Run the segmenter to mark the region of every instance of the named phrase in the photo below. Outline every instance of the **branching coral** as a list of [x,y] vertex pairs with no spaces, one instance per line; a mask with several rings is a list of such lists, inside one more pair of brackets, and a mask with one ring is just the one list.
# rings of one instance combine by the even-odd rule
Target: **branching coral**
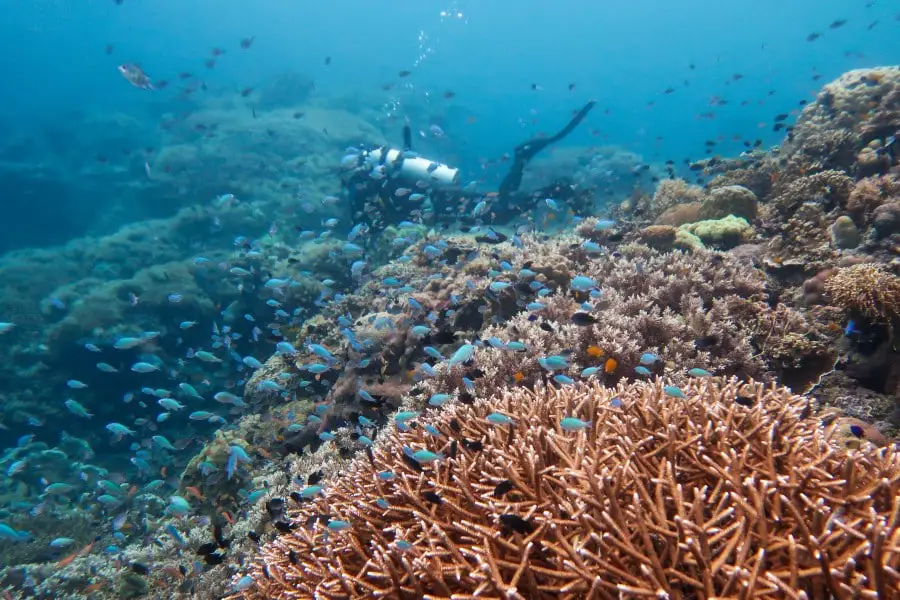
[[825,283],[825,290],[835,304],[850,312],[860,314],[877,322],[889,322],[900,315],[900,278],[889,272],[884,266],[873,263],[862,263],[839,269]]
[[827,210],[846,202],[854,185],[853,180],[844,173],[836,170],[828,170],[794,179],[788,179],[784,185],[780,180],[776,183],[775,190],[776,196],[772,202],[774,207],[783,215],[788,215],[794,212],[799,205],[805,202],[815,201],[821,204]]
[[653,216],[658,216],[670,208],[679,204],[684,204],[696,202],[703,202],[706,198],[706,193],[701,187],[691,185],[680,179],[665,179],[660,182],[653,196],[651,207]]
[[[249,567],[254,583],[233,598],[297,599],[498,597],[515,599],[657,597],[675,598],[754,597],[813,598],[836,597],[888,598],[900,587],[900,455],[892,449],[863,448],[850,456],[830,442],[831,433],[808,416],[808,400],[777,388],[701,379],[683,391],[657,384],[506,392],[475,404],[449,406],[430,422],[438,437],[422,426],[384,433],[367,459],[358,459],[316,499],[291,512],[294,530],[266,545]],[[403,457],[425,449],[440,453],[435,461]],[[502,414],[512,418],[509,425],[491,424]]]

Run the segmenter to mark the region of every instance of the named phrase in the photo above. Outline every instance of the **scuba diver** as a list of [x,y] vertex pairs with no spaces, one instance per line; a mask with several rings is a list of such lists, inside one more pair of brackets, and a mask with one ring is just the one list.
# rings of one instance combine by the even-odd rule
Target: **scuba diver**
[[[382,231],[387,225],[409,219],[411,214],[425,222],[433,222],[443,216],[455,219],[460,217],[453,207],[485,195],[459,188],[460,173],[458,169],[421,157],[412,150],[412,136],[410,126],[406,123],[403,129],[403,149],[399,150],[381,146],[375,146],[347,156],[343,160],[342,184],[347,194],[354,222],[366,223],[373,231]],[[512,165],[495,194],[487,194],[492,200],[490,209],[493,222],[504,222],[533,207],[520,206],[523,200],[537,196],[557,198],[565,203],[587,206],[591,201],[591,194],[578,195],[570,184],[563,182],[555,182],[546,188],[524,195],[519,193],[525,168],[539,152],[569,135],[584,119],[595,105],[593,99],[577,112],[564,128],[552,136],[531,139],[515,147]],[[463,222],[474,221],[471,215],[462,217]]]

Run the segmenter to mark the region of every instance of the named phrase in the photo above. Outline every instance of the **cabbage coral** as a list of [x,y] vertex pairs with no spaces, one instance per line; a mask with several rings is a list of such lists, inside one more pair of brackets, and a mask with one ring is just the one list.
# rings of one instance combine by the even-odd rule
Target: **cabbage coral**
[[251,579],[241,576],[235,598],[607,598],[638,597],[673,598],[889,598],[900,586],[900,455],[895,450],[866,447],[849,455],[831,442],[832,431],[808,416],[808,401],[784,389],[703,378],[682,389],[647,383],[617,387],[571,386],[562,389],[510,390],[470,405],[454,404],[402,431],[391,429],[382,434],[369,456],[357,460],[317,498],[289,511],[294,529],[265,545],[249,567]]

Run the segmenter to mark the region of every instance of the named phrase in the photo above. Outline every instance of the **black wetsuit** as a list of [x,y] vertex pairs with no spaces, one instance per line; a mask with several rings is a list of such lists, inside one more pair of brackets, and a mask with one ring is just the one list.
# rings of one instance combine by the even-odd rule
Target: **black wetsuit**
[[562,139],[574,130],[587,115],[596,103],[593,99],[585,105],[570,121],[566,127],[551,137],[538,138],[527,141],[517,146],[514,150],[514,162],[506,176],[501,183],[498,192],[499,199],[502,204],[508,204],[510,196],[519,189],[523,177],[524,169],[533,157],[547,146]]

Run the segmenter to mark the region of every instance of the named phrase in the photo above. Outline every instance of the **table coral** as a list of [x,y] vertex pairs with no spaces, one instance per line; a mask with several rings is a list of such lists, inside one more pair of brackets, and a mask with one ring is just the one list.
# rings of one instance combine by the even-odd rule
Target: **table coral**
[[[900,453],[866,446],[848,455],[809,413],[808,400],[779,388],[700,379],[682,390],[652,383],[607,388],[583,386],[561,390],[508,391],[470,405],[456,405],[424,421],[441,433],[437,439],[422,427],[384,433],[368,457],[355,460],[340,478],[329,481],[323,496],[289,511],[294,530],[265,545],[248,567],[254,584],[230,598],[319,599],[428,597],[581,598],[655,597],[708,599],[738,594],[794,598],[832,595],[887,598],[900,584]],[[439,453],[437,461],[420,464],[402,457],[425,448]],[[490,414],[509,415],[509,425],[491,425]]]

